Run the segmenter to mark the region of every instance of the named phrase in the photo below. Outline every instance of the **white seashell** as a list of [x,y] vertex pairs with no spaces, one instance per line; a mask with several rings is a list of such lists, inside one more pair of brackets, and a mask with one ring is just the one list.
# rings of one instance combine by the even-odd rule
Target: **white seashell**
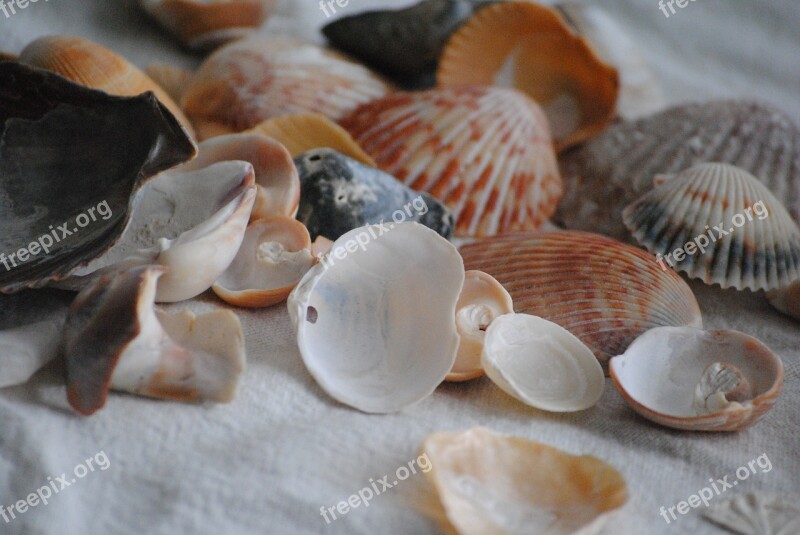
[[566,412],[582,410],[593,406],[601,398],[605,384],[603,369],[591,350],[567,330],[554,323],[535,316],[524,314],[507,314],[494,319],[487,329],[481,363],[486,373],[502,390],[529,405],[541,409],[556,412]]
[[714,504],[703,513],[706,518],[738,535],[797,535],[800,531],[800,497],[770,495],[762,492],[754,492],[732,498],[723,502]]
[[[800,277],[800,230],[787,211],[764,184],[744,170],[727,164],[711,163],[697,165],[670,179],[637,200],[623,211],[623,220],[640,244],[659,257],[663,268],[667,263],[695,278],[699,278],[707,284],[719,284],[724,288],[769,290],[784,286]],[[681,260],[673,258],[680,250]],[[695,252],[688,255],[690,245]]]
[[459,340],[455,323],[456,304],[464,281],[463,261],[454,246],[435,232],[417,223],[404,222],[384,230],[379,226],[366,226],[349,231],[336,240],[329,255],[307,273],[289,297],[288,309],[296,329],[299,349],[306,367],[322,388],[336,400],[365,412],[382,413],[397,411],[428,397],[441,382],[454,365]]
[[615,385],[628,404],[641,415],[659,424],[679,429],[707,431],[738,431],[755,424],[774,404],[781,390],[784,372],[781,359],[757,339],[736,331],[705,331],[689,327],[660,327],[648,331],[633,342],[624,354],[610,359],[610,371]]

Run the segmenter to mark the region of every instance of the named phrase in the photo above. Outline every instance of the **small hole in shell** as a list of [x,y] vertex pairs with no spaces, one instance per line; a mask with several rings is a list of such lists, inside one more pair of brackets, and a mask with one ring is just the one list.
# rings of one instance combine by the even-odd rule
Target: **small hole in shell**
[[309,323],[314,324],[316,323],[318,318],[318,313],[317,311],[314,307],[310,306],[307,308],[306,319]]
[[309,158],[310,161],[317,161],[321,160],[321,156],[317,155],[314,155]]

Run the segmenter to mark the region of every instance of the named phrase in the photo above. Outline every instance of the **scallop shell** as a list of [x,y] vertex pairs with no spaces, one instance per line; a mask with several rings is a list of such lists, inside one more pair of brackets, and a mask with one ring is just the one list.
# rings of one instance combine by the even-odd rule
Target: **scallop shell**
[[420,449],[428,457],[431,468],[425,475],[435,488],[444,512],[442,531],[462,535],[500,535],[533,534],[564,535],[574,534],[589,535],[597,534],[628,498],[627,486],[621,474],[611,466],[590,455],[572,455],[550,446],[525,439],[497,434],[484,428],[474,428],[461,432],[440,432],[427,436]]
[[305,152],[319,148],[330,148],[363,164],[372,167],[378,167],[375,162],[355,141],[347,131],[321,114],[313,113],[305,113],[276,118],[264,121],[249,131],[262,134],[272,138],[284,145],[294,159]]
[[634,122],[620,122],[584,145],[561,156],[560,163],[565,185],[564,194],[554,219],[556,223],[571,229],[598,232],[623,241],[630,240],[630,234],[622,222],[622,209],[652,189],[655,175],[678,173],[696,164],[708,162],[720,162],[736,165],[757,177],[785,204],[795,221],[800,221],[800,131],[785,114],[770,106],[744,101],[713,101],[700,104],[682,105]]
[[646,194],[623,211],[623,220],[639,243],[655,254],[663,269],[667,269],[664,261],[675,268],[709,284],[718,284],[723,288],[770,290],[783,286],[800,277],[800,229],[780,203],[764,185],[746,171],[730,165],[713,163],[694,166]]
[[455,360],[459,340],[455,323],[455,308],[464,279],[463,263],[455,247],[428,228],[411,221],[397,225],[386,234],[378,227],[362,227],[346,233],[335,242],[330,255],[307,273],[289,297],[288,308],[297,333],[298,346],[306,367],[322,388],[336,400],[365,412],[386,413],[401,410],[429,396],[451,370]]
[[[622,354],[611,359],[609,367],[615,386],[629,405],[642,416],[661,425],[678,429],[698,431],[737,431],[752,426],[771,409],[780,393],[783,381],[784,368],[780,358],[757,339],[736,331],[705,331],[689,327],[662,327],[648,331],[640,337]],[[745,391],[733,399],[729,391]],[[742,389],[730,388],[737,386],[740,381]]]
[[[0,143],[0,262],[5,269],[0,269],[0,292],[12,292],[28,287],[40,287],[63,278],[110,248],[126,228],[136,193],[148,178],[193,156],[196,149],[174,117],[151,95],[126,98],[115,97],[77,85],[59,76],[16,63],[0,64]],[[23,265],[9,258],[13,253],[19,261],[22,248],[28,250]],[[77,228],[89,215],[90,208],[93,220]]]
[[218,50],[201,65],[183,96],[182,105],[187,114],[194,120],[202,138],[215,134],[237,132],[254,127],[265,120],[286,115],[308,112],[320,113],[334,120],[341,118],[361,104],[386,95],[390,89],[387,84],[367,69],[334,52],[312,44],[282,37],[260,38],[254,37],[229,44]]
[[37,39],[26,46],[21,53],[18,61],[32,66],[49,70],[87,87],[104,91],[109,94],[123,96],[135,96],[147,91],[152,91],[161,103],[165,105],[190,134],[194,135],[192,126],[181,109],[162,88],[129,61],[112,51],[96,43],[82,38],[69,36],[49,36]]
[[482,239],[462,247],[461,252],[467,269],[478,269],[493,275],[511,294],[517,311],[539,316],[565,328],[587,345],[605,368],[609,358],[622,353],[633,340],[650,328],[667,325],[691,325],[699,327],[702,322],[698,304],[688,285],[675,272],[662,270],[651,255],[637,248],[597,235],[581,232],[556,232],[525,233]]
[[616,69],[601,61],[586,41],[572,32],[556,11],[551,8],[530,2],[500,2],[479,11],[454,34],[443,51],[437,75],[438,86],[491,85],[507,85],[522,90],[544,108],[550,121],[554,139],[560,149],[574,145],[599,133],[609,125],[615,116],[619,89],[619,77]]
[[263,24],[276,6],[277,0],[140,0],[140,4],[149,14],[190,48],[203,50],[216,47],[226,42],[244,37]]
[[480,87],[456,87],[409,93],[398,93],[362,106],[340,122],[366,151],[386,171],[416,190],[427,191],[450,207],[456,218],[456,235],[491,235],[516,230],[536,229],[553,213],[562,192],[562,188],[546,118],[541,108],[523,94],[511,89]]
[[787,496],[773,495],[760,492],[754,492],[738,496],[710,506],[703,514],[709,520],[738,535],[792,535],[800,533],[800,497],[791,495]]

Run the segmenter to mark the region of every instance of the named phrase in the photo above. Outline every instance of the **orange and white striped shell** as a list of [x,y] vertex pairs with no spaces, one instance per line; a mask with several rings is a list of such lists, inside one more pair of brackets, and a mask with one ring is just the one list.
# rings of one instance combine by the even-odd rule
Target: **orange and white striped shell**
[[599,235],[573,231],[554,231],[535,233],[521,233],[479,240],[460,248],[467,269],[484,271],[495,277],[511,294],[516,311],[536,315],[560,325],[576,336],[591,349],[605,369],[611,357],[623,353],[630,343],[648,329],[661,326],[701,326],[702,320],[698,304],[688,285],[674,271],[661,269],[653,256],[642,250]]
[[554,211],[563,190],[546,116],[538,105],[522,93],[515,90],[493,87],[464,86],[409,93],[397,93],[361,106],[340,122],[380,167],[416,190],[429,192],[447,205],[456,216],[456,234],[463,236],[487,236],[505,232],[536,229],[542,225]]
[[182,104],[187,114],[196,122],[201,138],[253,128],[264,120],[296,113],[317,112],[336,121],[361,104],[386,95],[391,89],[385,82],[366,68],[337,53],[315,45],[284,37],[254,37],[234,42],[219,49],[202,64],[183,95]]

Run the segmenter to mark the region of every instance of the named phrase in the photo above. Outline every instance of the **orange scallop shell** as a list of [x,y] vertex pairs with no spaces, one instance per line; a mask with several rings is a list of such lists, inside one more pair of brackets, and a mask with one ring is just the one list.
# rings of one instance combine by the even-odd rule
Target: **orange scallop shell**
[[690,288],[674,271],[661,269],[654,256],[642,250],[600,235],[574,231],[555,231],[536,233],[522,233],[479,240],[460,248],[467,269],[484,271],[495,277],[511,294],[516,311],[536,315],[560,325],[576,336],[591,349],[605,369],[610,358],[620,354],[641,334],[653,327],[690,325],[700,327],[702,322],[699,306]]
[[456,216],[456,234],[463,236],[485,236],[512,231],[537,229],[554,211],[563,190],[547,120],[541,108],[522,93],[511,89],[472,86],[433,89],[421,92],[393,94],[360,107],[340,122],[362,148],[386,171],[416,190],[429,192],[447,205]]

